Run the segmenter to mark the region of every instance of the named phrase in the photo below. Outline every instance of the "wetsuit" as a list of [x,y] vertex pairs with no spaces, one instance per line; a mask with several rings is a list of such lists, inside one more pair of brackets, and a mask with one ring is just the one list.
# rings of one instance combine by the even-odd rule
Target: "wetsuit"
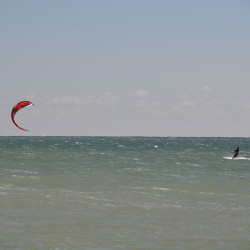
[[236,150],[234,150],[235,153],[232,159],[233,159],[238,156],[239,151],[239,147],[238,146]]

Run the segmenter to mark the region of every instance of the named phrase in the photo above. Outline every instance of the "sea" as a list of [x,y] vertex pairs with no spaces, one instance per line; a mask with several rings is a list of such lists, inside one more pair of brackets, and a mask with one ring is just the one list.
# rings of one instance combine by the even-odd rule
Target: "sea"
[[[0,249],[23,249],[27,250],[42,249],[80,249],[96,249],[100,250],[117,249],[184,249],[201,249],[214,250],[219,249],[234,250],[239,249],[250,250],[250,138],[147,137],[46,137],[19,136],[15,137],[3,136],[0,139]],[[237,146],[241,149],[237,158],[232,161],[233,151]]]

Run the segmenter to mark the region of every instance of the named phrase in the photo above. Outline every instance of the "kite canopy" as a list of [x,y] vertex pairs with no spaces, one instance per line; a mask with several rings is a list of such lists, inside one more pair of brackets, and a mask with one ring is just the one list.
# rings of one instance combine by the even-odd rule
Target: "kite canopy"
[[18,111],[27,106],[30,106],[34,104],[29,101],[22,101],[20,102],[14,106],[12,110],[11,115],[12,122],[13,122],[15,126],[21,130],[29,132],[27,131],[29,130],[24,129],[17,125],[14,119],[15,116]]

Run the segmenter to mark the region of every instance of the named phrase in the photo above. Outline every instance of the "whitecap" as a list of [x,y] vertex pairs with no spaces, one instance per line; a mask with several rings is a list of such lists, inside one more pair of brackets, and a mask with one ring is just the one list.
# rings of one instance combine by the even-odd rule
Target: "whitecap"
[[[250,160],[250,158],[242,157],[237,157],[232,160],[234,160]],[[227,156],[223,157],[223,159],[231,160],[233,159],[231,158],[233,157],[225,157]]]

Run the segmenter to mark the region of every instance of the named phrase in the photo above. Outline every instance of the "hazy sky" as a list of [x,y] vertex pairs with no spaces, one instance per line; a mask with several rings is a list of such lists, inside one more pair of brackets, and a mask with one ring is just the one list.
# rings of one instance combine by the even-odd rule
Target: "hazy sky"
[[[246,0],[76,0],[0,0],[0,114],[1,120],[0,135],[36,135],[151,136],[250,136],[250,1]],[[11,122],[10,115],[12,107],[21,100],[28,100],[33,102],[36,106],[26,108],[15,115],[17,123],[31,132],[27,133],[17,129]]]

